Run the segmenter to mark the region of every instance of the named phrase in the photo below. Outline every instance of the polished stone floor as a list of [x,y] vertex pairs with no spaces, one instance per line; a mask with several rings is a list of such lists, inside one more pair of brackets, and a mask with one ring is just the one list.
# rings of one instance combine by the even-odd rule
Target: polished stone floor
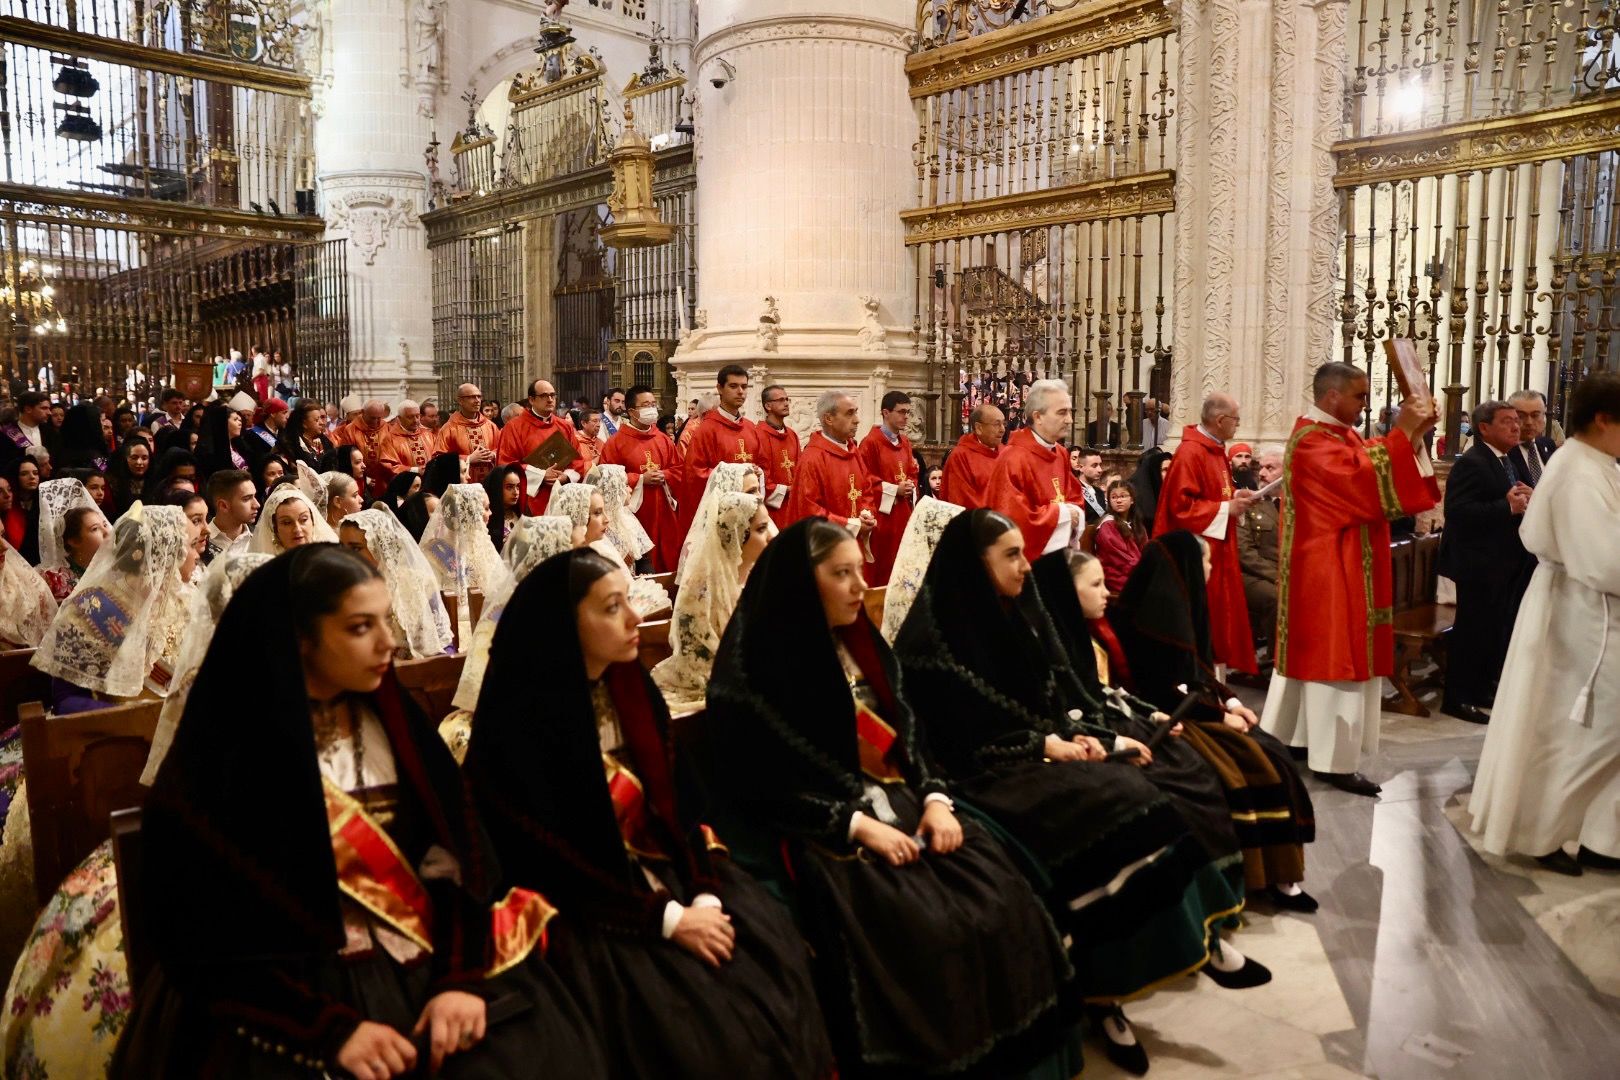
[[[1319,837],[1307,853],[1307,887],[1323,904],[1313,916],[1251,909],[1237,943],[1275,971],[1273,983],[1248,991],[1224,991],[1201,975],[1126,1009],[1149,1053],[1152,1078],[1242,1076],[1256,1080],[1327,1080],[1337,1078],[1497,1080],[1581,1080],[1620,1077],[1620,874],[1587,873],[1577,880],[1543,871],[1532,862],[1484,856],[1470,843],[1463,808],[1483,743],[1483,729],[1441,716],[1420,720],[1386,713],[1380,754],[1363,770],[1384,786],[1379,800],[1349,795],[1311,781]],[[1086,1080],[1125,1076],[1088,1043]]]

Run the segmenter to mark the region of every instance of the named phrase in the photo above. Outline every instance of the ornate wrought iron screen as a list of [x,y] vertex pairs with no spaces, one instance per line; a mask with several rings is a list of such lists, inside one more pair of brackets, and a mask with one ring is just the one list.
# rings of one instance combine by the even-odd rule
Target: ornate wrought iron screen
[[1615,5],[1596,0],[1354,0],[1344,140],[1335,146],[1343,231],[1338,340],[1341,358],[1369,369],[1380,409],[1398,397],[1381,348],[1389,338],[1413,338],[1427,359],[1432,384],[1445,392],[1447,452],[1455,452],[1463,409],[1526,387],[1547,393],[1553,416],[1560,415],[1569,390],[1588,371],[1619,366],[1620,209],[1615,186],[1620,150],[1620,66]]
[[1101,442],[1107,425],[1088,431],[1092,420],[1127,416],[1125,445],[1137,445],[1141,399],[1168,389],[1173,264],[1176,40],[1172,16],[1161,0],[1017,4],[1000,0],[930,0],[921,7],[918,48],[906,64],[917,113],[917,209],[905,212],[906,242],[917,253],[917,339],[929,362],[940,412],[928,425],[929,435],[954,440],[972,406],[987,400],[1002,405],[1015,423],[1024,390],[1036,378],[1061,378],[1070,384],[1076,405],[1076,438]]
[[331,402],[337,401],[349,392],[349,321],[346,259],[347,241],[338,239],[298,247],[294,252],[295,260],[293,273],[296,313],[297,366],[304,395]]
[[479,385],[488,399],[509,402],[520,398],[523,387],[523,322],[524,298],[522,229],[515,224],[471,235],[434,252],[434,370],[442,401],[455,401],[455,386],[469,382]]

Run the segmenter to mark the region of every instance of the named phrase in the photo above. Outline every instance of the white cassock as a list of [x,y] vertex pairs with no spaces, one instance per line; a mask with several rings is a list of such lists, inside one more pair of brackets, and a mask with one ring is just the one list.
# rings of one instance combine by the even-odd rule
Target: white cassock
[[1542,856],[1574,840],[1600,855],[1620,857],[1620,543],[1620,468],[1612,458],[1572,437],[1548,462],[1519,531],[1522,542],[1540,561],[1520,609],[1496,698],[1469,809],[1486,851]]

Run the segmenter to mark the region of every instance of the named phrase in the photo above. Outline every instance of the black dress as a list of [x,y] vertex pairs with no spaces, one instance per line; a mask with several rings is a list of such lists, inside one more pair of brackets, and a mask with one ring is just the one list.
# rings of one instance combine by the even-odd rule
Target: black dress
[[[811,979],[807,949],[785,906],[730,861],[719,838],[698,823],[692,788],[678,789],[664,701],[637,662],[612,665],[595,686],[587,680],[572,612],[558,607],[576,563],[600,557],[582,550],[562,554],[536,567],[509,600],[491,647],[465,769],[511,883],[545,888],[559,906],[548,956],[601,1038],[613,1077],[820,1077],[832,1071],[832,1054]],[[667,904],[705,904],[719,900],[737,933],[733,957],[716,969],[663,936]],[[530,707],[535,656],[547,657],[550,706],[541,724]]]
[[1244,733],[1223,724],[1224,703],[1234,695],[1214,674],[1201,547],[1191,534],[1177,529],[1150,542],[1108,617],[1123,651],[1131,689],[1153,706],[1168,712],[1185,696],[1178,687],[1185,685],[1202,699],[1190,716],[1185,743],[1203,757],[1221,781],[1243,857],[1246,885],[1252,889],[1299,882],[1304,878],[1304,845],[1314,840],[1314,813],[1310,796],[1285,746],[1258,726]]
[[1009,1076],[1058,1051],[1067,1035],[1072,972],[1052,920],[1001,845],[983,825],[963,819],[964,845],[950,855],[925,852],[917,862],[897,867],[852,844],[848,835],[857,810],[915,835],[927,796],[947,791],[917,740],[893,658],[866,616],[834,635],[827,630],[809,556],[806,522],[783,531],[756,563],[718,652],[699,742],[706,784],[724,809],[722,829],[737,850],[790,897],[815,951],[817,981],[843,1076]]
[[1111,740],[1113,732],[1079,713],[1071,715],[1059,692],[1068,664],[1032,582],[1016,601],[1002,601],[995,593],[973,539],[981,510],[959,515],[946,527],[895,646],[908,695],[931,750],[962,797],[994,818],[1033,859],[1032,875],[1073,940],[1072,954],[1088,999],[1115,1000],[1141,994],[1164,980],[1194,970],[1207,960],[1210,927],[1242,906],[1242,896],[1223,875],[1215,857],[1192,835],[1170,799],[1131,763],[1048,762],[1044,739],[1088,734]]
[[[430,997],[450,989],[484,997],[488,1032],[476,1046],[447,1056],[439,1075],[461,1079],[538,1075],[595,1080],[606,1075],[594,1035],[538,946],[539,918],[522,934],[492,935],[492,862],[449,752],[389,673],[376,693],[350,697],[352,722],[336,733],[315,731],[304,695],[294,631],[282,600],[296,580],[296,563],[317,551],[314,545],[282,555],[244,581],[222,617],[143,813],[141,872],[132,885],[133,940],[149,952],[153,970],[141,981],[110,1070],[111,1077],[303,1078],[338,1069],[335,1056],[362,1019],[387,1024],[407,1036]],[[243,699],[239,657],[269,649],[272,670],[291,672]],[[500,903],[539,916],[546,910],[543,898],[509,894]],[[419,1061],[427,1060],[426,1037],[417,1041]],[[356,790],[341,780],[347,766]]]

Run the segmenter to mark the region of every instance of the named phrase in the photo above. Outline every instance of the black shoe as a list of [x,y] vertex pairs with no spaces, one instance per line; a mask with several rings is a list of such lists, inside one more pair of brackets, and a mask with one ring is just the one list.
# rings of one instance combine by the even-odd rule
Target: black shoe
[[1381,787],[1358,772],[1346,773],[1328,773],[1311,770],[1313,776],[1319,780],[1341,790],[1354,794],[1366,796],[1377,796],[1381,791]]
[[1581,864],[1565,852],[1561,847],[1548,854],[1537,857],[1536,861],[1545,869],[1568,876],[1582,876],[1583,872]]
[[1304,913],[1315,913],[1319,908],[1319,902],[1302,889],[1296,894],[1288,894],[1275,887],[1271,887],[1268,891],[1267,895],[1272,904],[1278,908]]
[[1200,969],[1220,986],[1226,989],[1247,989],[1271,982],[1272,974],[1268,968],[1251,958],[1245,958],[1245,964],[1234,972],[1223,972],[1216,970],[1212,963],[1207,963]]
[[1093,1008],[1090,1013],[1093,1025],[1103,1039],[1106,1056],[1117,1067],[1136,1076],[1145,1075],[1150,1067],[1145,1050],[1138,1041],[1118,1041],[1126,1037],[1134,1040],[1135,1036],[1121,1008],[1117,1006]]
[[1308,747],[1292,746],[1291,744],[1288,748],[1289,755],[1292,759],[1298,761],[1304,761],[1308,759],[1309,754]]
[[1443,703],[1440,711],[1444,714],[1469,723],[1484,725],[1489,723],[1490,716],[1477,707],[1465,704],[1449,703]]
[[1592,851],[1583,845],[1579,849],[1578,861],[1582,867],[1609,872],[1620,871],[1620,858],[1600,854]]

